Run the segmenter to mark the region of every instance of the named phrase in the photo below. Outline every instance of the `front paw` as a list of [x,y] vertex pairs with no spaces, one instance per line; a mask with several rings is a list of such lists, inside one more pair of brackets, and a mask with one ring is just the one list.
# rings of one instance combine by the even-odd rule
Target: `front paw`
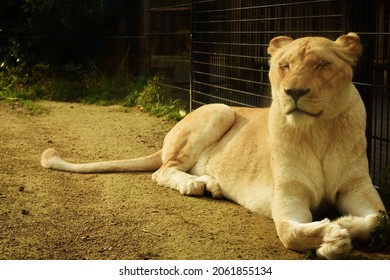
[[205,190],[207,190],[210,194],[211,192],[212,197],[217,199],[223,197],[221,189],[216,179],[212,177],[207,175],[202,175],[204,176],[200,176],[197,180],[205,185]]
[[201,196],[204,194],[205,190],[205,183],[201,181],[198,180],[198,177],[194,176],[188,180],[185,182],[184,182],[178,186],[179,192],[184,195],[191,196]]
[[327,227],[324,235],[323,242],[316,252],[318,257],[329,259],[343,259],[349,254],[352,249],[351,240],[350,236],[347,230],[338,225],[334,223],[330,223]]

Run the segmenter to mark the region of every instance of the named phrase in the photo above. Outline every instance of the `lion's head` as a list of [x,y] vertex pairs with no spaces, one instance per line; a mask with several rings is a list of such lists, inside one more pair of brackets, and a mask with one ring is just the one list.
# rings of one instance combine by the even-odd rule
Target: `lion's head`
[[352,83],[353,67],[362,53],[362,49],[359,37],[354,32],[340,37],[335,41],[320,37],[307,37],[294,40],[289,37],[282,36],[272,39],[267,51],[271,55],[269,76],[271,84],[274,103],[289,120],[293,122],[298,119],[332,118],[338,115],[347,105],[352,93],[356,91]]

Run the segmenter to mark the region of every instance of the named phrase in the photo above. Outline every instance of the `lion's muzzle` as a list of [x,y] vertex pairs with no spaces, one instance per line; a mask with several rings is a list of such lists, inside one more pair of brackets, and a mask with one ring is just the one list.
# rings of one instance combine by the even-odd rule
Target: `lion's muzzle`
[[302,88],[304,89],[298,88],[288,88],[284,89],[284,91],[289,97],[290,95],[292,99],[297,103],[299,99],[300,98],[305,95],[309,93],[310,92],[310,88]]

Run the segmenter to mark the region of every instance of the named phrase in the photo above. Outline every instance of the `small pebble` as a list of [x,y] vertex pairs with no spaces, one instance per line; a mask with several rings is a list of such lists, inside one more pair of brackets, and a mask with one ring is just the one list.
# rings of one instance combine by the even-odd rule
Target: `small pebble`
[[83,236],[82,235],[81,240],[85,241],[89,239],[89,235],[85,235],[87,236]]
[[52,139],[48,139],[47,143],[48,142],[50,144],[54,143],[53,142],[53,140]]
[[25,190],[25,186],[21,185],[20,185],[18,190],[20,191],[18,192],[23,192]]
[[24,215],[28,215],[29,214],[29,210],[23,209],[21,213]]

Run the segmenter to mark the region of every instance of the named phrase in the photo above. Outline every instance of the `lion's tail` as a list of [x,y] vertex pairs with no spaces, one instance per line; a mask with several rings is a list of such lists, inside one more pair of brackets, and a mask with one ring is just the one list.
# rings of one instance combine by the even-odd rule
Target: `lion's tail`
[[162,163],[161,150],[153,154],[143,157],[132,159],[126,160],[122,160],[99,162],[77,164],[68,162],[62,159],[59,154],[55,149],[51,148],[46,150],[42,154],[41,161],[41,165],[45,168],[71,172],[78,173],[108,173],[113,172],[146,171],[155,171],[161,167]]

